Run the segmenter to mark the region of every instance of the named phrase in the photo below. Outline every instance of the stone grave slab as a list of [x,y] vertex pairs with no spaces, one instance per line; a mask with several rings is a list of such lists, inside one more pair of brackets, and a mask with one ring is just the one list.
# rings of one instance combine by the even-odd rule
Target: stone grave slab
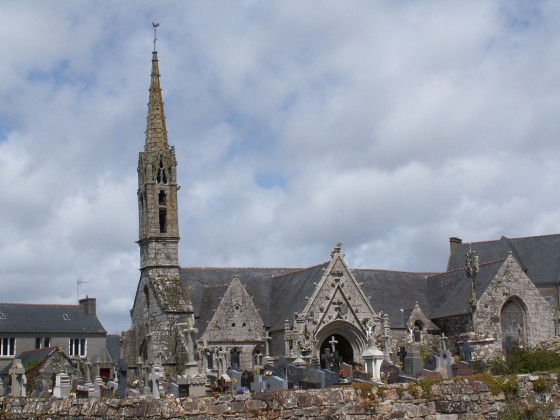
[[291,364],[287,368],[287,374],[288,388],[292,389],[299,388],[301,382],[304,378],[304,368]]
[[414,376],[422,370],[424,365],[423,360],[420,354],[418,347],[414,346],[409,350],[408,349],[407,354],[404,360],[404,369],[403,371],[405,375]]
[[263,378],[263,375],[257,374],[259,375],[255,375],[254,380],[251,384],[250,387],[251,392],[262,392],[266,391],[266,385]]
[[402,374],[401,368],[397,365],[385,360],[381,362],[380,372],[384,375],[382,377],[386,379],[389,384],[399,383],[399,378]]
[[284,379],[279,377],[273,376],[265,376],[264,378],[265,386],[265,390],[268,391],[275,391],[279,390],[286,389],[288,388],[288,384],[287,380]]
[[176,398],[179,398],[179,385],[176,383],[172,382],[168,382],[166,391],[166,395],[172,395]]
[[234,391],[237,391],[242,385],[241,386],[242,373],[238,371],[231,369],[229,371],[228,369],[228,374],[231,379],[231,386]]
[[453,376],[470,376],[475,374],[476,372],[473,367],[471,367],[469,363],[462,361],[455,363],[452,364],[451,367],[453,374]]
[[302,381],[300,382],[303,388],[316,389],[320,389],[325,388],[325,374],[324,370],[316,369],[305,369],[303,375],[304,377]]
[[428,378],[431,379],[441,379],[442,377],[440,373],[435,371],[424,369],[423,369],[417,374],[417,378],[420,379]]
[[437,370],[442,370],[446,372],[447,378],[449,378],[453,376],[453,374],[451,366],[454,362],[454,358],[452,354],[449,350],[445,349],[444,349],[440,351],[440,356],[438,359],[438,363]]
[[331,371],[327,369],[321,369],[322,373],[323,371],[325,375],[325,387],[329,387],[335,385],[339,383],[339,374],[336,372]]
[[344,380],[350,380],[353,376],[353,367],[349,364],[343,362],[339,364],[339,373],[340,377]]
[[437,369],[438,362],[437,360],[437,356],[433,355],[428,355],[425,360],[424,363],[424,369],[434,371]]

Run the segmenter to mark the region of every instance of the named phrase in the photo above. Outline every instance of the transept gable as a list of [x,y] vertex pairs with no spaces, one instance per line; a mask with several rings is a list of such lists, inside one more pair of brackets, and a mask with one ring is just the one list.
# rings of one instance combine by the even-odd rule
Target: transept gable
[[261,340],[264,329],[264,325],[261,317],[252,299],[238,277],[234,277],[220,301],[202,336],[204,340],[211,342],[223,342],[252,341]]
[[376,318],[376,314],[371,306],[360,285],[356,280],[347,266],[340,251],[342,246],[338,243],[331,255],[331,262],[325,270],[320,282],[316,285],[313,295],[308,301],[306,307],[298,317],[303,319],[312,318],[316,326],[316,330],[319,330],[331,322],[343,320],[350,323],[363,331],[365,322]]

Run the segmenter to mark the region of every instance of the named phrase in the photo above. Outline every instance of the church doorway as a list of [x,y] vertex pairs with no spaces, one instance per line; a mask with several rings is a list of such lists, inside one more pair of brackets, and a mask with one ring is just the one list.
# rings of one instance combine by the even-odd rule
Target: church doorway
[[526,342],[526,335],[525,310],[521,301],[514,298],[507,301],[502,308],[501,313],[502,345],[504,353],[509,353],[512,347],[522,345]]
[[[334,334],[324,340],[320,348],[320,354],[323,355],[325,354],[325,349],[329,349],[329,351],[332,355],[334,349],[335,352],[337,352],[341,362],[348,363],[354,361],[354,355],[353,351],[352,346],[348,340],[343,336],[339,334]],[[321,358],[321,367],[325,369],[325,362],[324,358]]]

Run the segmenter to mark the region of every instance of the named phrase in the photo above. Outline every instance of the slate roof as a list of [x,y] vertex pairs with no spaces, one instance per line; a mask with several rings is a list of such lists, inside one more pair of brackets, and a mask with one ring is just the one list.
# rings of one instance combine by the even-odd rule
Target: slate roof
[[401,311],[413,309],[416,301],[426,316],[430,319],[430,310],[429,303],[426,297],[426,277],[434,273],[420,273],[406,272],[372,269],[353,269],[352,274],[359,283],[363,283],[362,288],[366,296],[371,296],[370,303],[376,312],[383,312],[389,315],[390,324],[392,328],[406,328],[406,323],[404,315]]
[[[36,361],[41,361],[43,360],[58,350],[57,347],[46,347],[46,348],[23,351],[15,357],[22,360],[20,361],[24,367],[31,362]],[[12,367],[12,363],[10,363],[6,366],[0,370],[0,376],[9,375],[9,369]]]
[[[0,333],[27,333],[50,334],[55,335],[76,333],[77,334],[105,334],[106,332],[99,320],[96,316],[87,315],[84,307],[80,305],[56,305],[34,304],[12,303],[0,303]],[[64,319],[66,314],[68,319]]]
[[270,326],[270,309],[272,278],[300,270],[292,268],[237,268],[233,267],[223,268],[191,267],[183,267],[180,271],[182,283],[189,291],[193,306],[194,314],[200,327],[197,338],[201,335],[211,319],[231,281],[237,275],[253,301],[266,326]]
[[116,334],[106,334],[106,340],[105,349],[111,363],[117,363],[120,357],[121,345],[121,336]]
[[[480,263],[488,262],[506,258],[510,251],[535,285],[555,284],[559,280],[560,266],[560,234],[515,238],[508,238],[503,236],[498,240],[470,243],[479,258]],[[458,245],[453,255],[449,255],[448,270],[464,268],[465,264],[465,254],[469,251],[469,242]]]
[[[462,314],[466,314],[470,312],[469,302],[471,295],[471,282],[466,273],[466,269],[458,269],[427,278],[426,294],[428,298],[431,311],[428,317],[433,319]],[[503,264],[505,259],[480,264],[480,269],[476,279],[476,285],[477,299],[479,299],[482,295]]]

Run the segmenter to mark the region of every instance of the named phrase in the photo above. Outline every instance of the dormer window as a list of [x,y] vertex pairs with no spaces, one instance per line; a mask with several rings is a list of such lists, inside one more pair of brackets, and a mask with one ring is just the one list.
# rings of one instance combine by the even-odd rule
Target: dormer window
[[68,314],[63,314],[63,319],[66,320],[70,320],[70,318]]
[[7,319],[7,315],[3,312],[0,312],[0,320],[2,320]]

